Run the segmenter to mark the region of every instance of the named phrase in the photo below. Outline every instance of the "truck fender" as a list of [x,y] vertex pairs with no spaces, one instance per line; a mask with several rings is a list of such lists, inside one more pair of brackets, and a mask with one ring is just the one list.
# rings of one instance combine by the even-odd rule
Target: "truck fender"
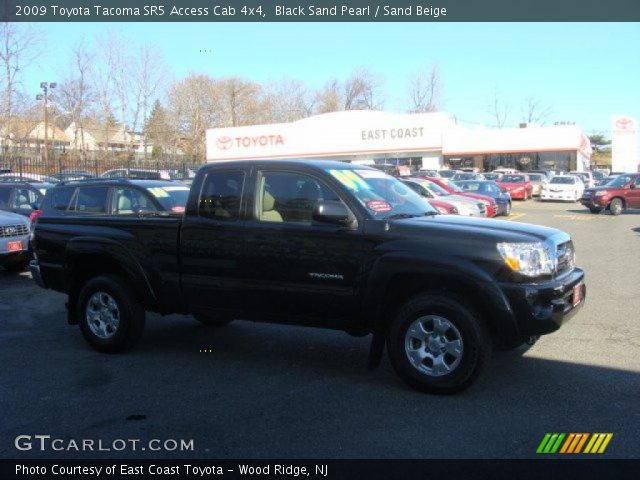
[[[391,320],[388,302],[391,289],[405,289],[404,285],[393,284],[406,278],[426,279],[425,289],[447,290],[454,286],[460,291],[473,292],[474,301],[481,299],[480,309],[491,312],[490,318],[484,318],[490,329],[494,330],[498,328],[502,335],[517,335],[519,331],[513,311],[506,297],[492,277],[473,263],[457,257],[438,256],[427,253],[390,252],[382,255],[373,264],[366,284],[363,305],[366,318],[373,322],[366,326],[373,334],[369,362],[370,368],[380,361],[387,328]],[[406,287],[407,291],[418,293],[421,287],[409,283]]]
[[[74,238],[67,244],[65,255],[65,268],[66,272],[72,272],[87,261],[97,264],[102,263],[112,268],[111,273],[115,270],[123,273],[131,282],[138,294],[141,302],[146,308],[151,308],[158,304],[158,298],[151,281],[140,263],[130,251],[115,240],[100,237],[84,236]],[[77,323],[75,308],[75,300],[74,296],[78,294],[78,289],[69,289],[70,300],[67,307],[69,323]],[[74,284],[75,280],[70,273],[71,278],[67,279],[70,285]],[[95,273],[100,274],[100,270]]]

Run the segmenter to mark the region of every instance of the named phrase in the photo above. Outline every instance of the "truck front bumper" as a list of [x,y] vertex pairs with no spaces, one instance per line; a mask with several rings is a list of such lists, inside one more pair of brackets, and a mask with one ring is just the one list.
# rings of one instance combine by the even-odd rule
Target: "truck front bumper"
[[586,287],[584,283],[584,270],[575,267],[572,271],[559,278],[540,283],[518,284],[501,284],[502,289],[508,300],[518,324],[519,331],[522,336],[542,335],[556,331],[566,322],[573,317],[584,304],[586,297]]

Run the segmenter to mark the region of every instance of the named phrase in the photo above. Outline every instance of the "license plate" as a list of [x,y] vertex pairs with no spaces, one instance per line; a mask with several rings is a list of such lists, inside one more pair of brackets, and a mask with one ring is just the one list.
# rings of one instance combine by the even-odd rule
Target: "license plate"
[[10,252],[22,251],[23,250],[22,243],[21,241],[15,241],[13,242],[8,242],[7,247],[7,251]]
[[582,283],[581,283],[573,287],[573,293],[572,298],[573,298],[572,302],[574,308],[576,306],[582,301],[583,297],[583,287]]

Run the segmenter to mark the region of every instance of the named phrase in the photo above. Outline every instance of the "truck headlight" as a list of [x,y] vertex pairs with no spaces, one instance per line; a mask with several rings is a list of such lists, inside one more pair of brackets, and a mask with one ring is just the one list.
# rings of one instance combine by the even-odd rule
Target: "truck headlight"
[[543,244],[539,242],[531,243],[498,243],[497,248],[506,264],[514,271],[526,276],[535,277],[542,275],[549,275],[553,274],[554,268],[554,262],[551,251]]

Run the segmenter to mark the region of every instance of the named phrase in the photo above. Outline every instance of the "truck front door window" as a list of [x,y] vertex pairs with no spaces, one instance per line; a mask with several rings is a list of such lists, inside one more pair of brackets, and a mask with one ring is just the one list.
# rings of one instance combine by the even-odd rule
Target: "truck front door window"
[[244,173],[240,171],[217,171],[210,174],[206,177],[200,198],[198,212],[200,216],[222,221],[233,221],[238,219],[240,214],[240,206],[242,193],[244,182]]

